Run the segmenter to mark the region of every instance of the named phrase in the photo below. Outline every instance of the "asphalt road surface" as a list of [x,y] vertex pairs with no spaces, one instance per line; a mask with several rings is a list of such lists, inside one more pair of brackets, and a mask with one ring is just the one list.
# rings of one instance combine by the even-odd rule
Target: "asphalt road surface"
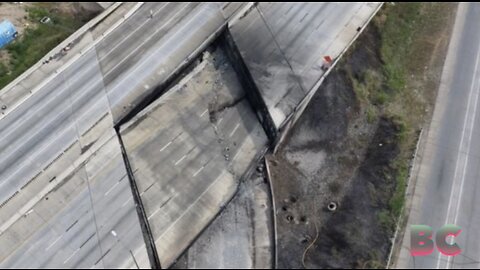
[[462,231],[455,241],[462,249],[462,253],[455,257],[449,257],[442,255],[436,249],[431,255],[423,257],[412,257],[409,252],[410,244],[410,232],[407,226],[397,267],[420,268],[480,268],[480,187],[479,183],[480,175],[480,105],[479,101],[480,91],[480,34],[478,30],[480,26],[480,3],[461,3],[458,9],[457,16],[443,72],[437,101],[431,126],[428,132],[424,153],[421,159],[413,203],[408,225],[417,224],[424,224],[432,227],[435,231],[445,224],[455,224],[461,227]]
[[[95,46],[84,50],[79,58],[63,66],[56,76],[37,87],[26,100],[11,107],[0,118],[0,247],[0,263],[0,267],[148,267],[145,248],[120,152],[120,148],[113,126],[154,89],[204,49],[209,38],[224,25],[225,21],[217,4],[177,3],[146,3],[106,36],[86,32],[81,41]],[[153,130],[138,128],[135,132],[152,132],[148,140],[139,145],[126,139],[133,165],[138,165],[136,174],[160,255],[168,265],[179,255],[232,196],[241,174],[266,142],[262,129],[246,101],[236,101],[220,112],[216,120],[209,119],[209,88],[192,81],[194,90],[184,92],[177,88],[156,103],[168,103],[146,120],[157,124]],[[332,55],[343,50],[376,5],[304,4],[260,4],[259,8],[241,19],[232,29],[243,34],[235,37],[246,59],[270,106],[279,107],[281,112],[276,119],[278,125],[289,114],[306,92],[279,86],[276,93],[266,91],[291,80],[291,71],[278,55],[286,52],[295,74],[300,75],[304,90],[321,76],[318,63],[324,52]],[[225,6],[224,13],[228,17],[243,6]],[[261,52],[258,65],[268,70],[260,69],[252,63],[255,50]],[[321,50],[311,57],[309,48],[321,42]],[[329,36],[319,30],[322,25],[329,26]],[[281,75],[264,78],[258,76],[269,72]],[[271,39],[270,30],[277,33],[275,42]],[[268,27],[255,24],[264,22],[261,17],[266,18]],[[257,37],[268,37],[257,44]],[[301,39],[309,41],[303,45],[297,41]],[[188,188],[179,188],[182,182]]]
[[267,137],[246,98],[238,78],[220,49],[211,55],[207,53],[203,57],[203,61],[170,90],[121,128],[121,134],[146,212],[156,244],[162,267],[169,267],[207,225],[233,195],[241,178],[248,166],[261,151],[266,149]]
[[276,126],[280,127],[284,121],[293,111],[299,103],[321,77],[324,72],[321,68],[324,62],[323,58],[328,55],[335,59],[357,34],[357,29],[364,26],[370,17],[379,7],[380,3],[259,3],[256,8],[251,11],[232,26],[230,30],[245,61],[263,97]]
[[203,43],[206,37],[224,21],[216,6],[206,4],[186,3],[145,3],[136,12],[102,40],[97,41],[88,33],[83,37],[84,41],[96,44],[24,101],[2,117],[0,124],[0,246],[10,248],[2,248],[0,252],[1,266],[6,267],[127,267],[148,266],[140,229],[125,171],[113,125],[127,113],[131,104],[141,99],[150,92]]

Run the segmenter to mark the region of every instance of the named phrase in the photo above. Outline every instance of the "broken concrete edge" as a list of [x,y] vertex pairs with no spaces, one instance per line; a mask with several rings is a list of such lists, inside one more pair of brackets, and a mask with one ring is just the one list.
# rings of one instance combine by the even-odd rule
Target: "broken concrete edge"
[[264,100],[240,52],[229,30],[228,26],[220,37],[219,36],[221,46],[223,46],[228,57],[236,73],[239,77],[240,81],[250,105],[255,113],[265,132],[269,140],[269,145],[273,146],[278,136],[277,129]]
[[136,209],[138,216],[148,256],[152,269],[161,269],[161,265],[152,233],[145,210],[141,198],[131,166],[129,160],[119,129],[115,127],[115,129],[119,142],[124,163],[132,193],[133,199],[135,203]]
[[274,154],[277,153],[278,149],[283,142],[285,140],[286,136],[293,127],[308,106],[311,100],[320,87],[324,80],[335,67],[338,62],[365,29],[378,12],[383,6],[384,2],[381,2],[375,11],[371,15],[367,20],[363,26],[359,29],[355,35],[335,59],[329,68],[319,79],[308,92],[306,96],[301,100],[297,107],[295,107],[293,111],[279,127],[279,135],[277,140],[275,143],[275,147],[273,151]]
[[272,268],[275,269],[278,263],[278,259],[277,246],[278,245],[277,238],[278,234],[277,229],[277,224],[276,213],[277,213],[275,200],[274,189],[273,185],[272,180],[269,163],[267,158],[265,158],[264,161],[267,174],[267,180],[270,192],[270,197],[272,205],[272,210],[273,216],[272,214],[273,226],[273,236],[274,242],[273,253],[274,255]]
[[123,2],[116,2],[111,5],[106,9],[94,18],[85,24],[80,28],[63,41],[50,51],[36,63],[7,85],[4,88],[0,89],[0,93],[7,91],[12,88],[18,84],[28,76],[30,75],[40,67],[41,67],[45,57],[59,51],[65,47],[71,42],[77,39],[83,35],[92,28],[102,21],[109,15],[123,4]]
[[[199,232],[188,244],[179,254],[177,258],[172,265],[165,266],[169,268],[177,262],[177,260],[186,254],[190,248],[202,235],[222,213],[234,199],[237,195],[240,189],[241,184],[250,178],[255,171],[256,165],[263,159],[270,149],[270,147],[266,146],[260,151],[259,151],[249,164],[245,171],[240,177],[237,182],[235,190],[232,194],[230,198],[222,205],[217,213],[208,222],[204,228],[199,231]],[[275,269],[275,265],[273,265],[272,269]],[[273,248],[275,251],[276,245]]]
[[[405,196],[405,202],[400,212],[400,216],[397,221],[395,232],[393,237],[391,240],[391,246],[389,256],[387,261],[386,268],[389,268],[394,265],[395,259],[399,253],[401,248],[401,241],[403,237],[406,222],[408,222],[408,212],[410,212],[410,208],[407,204],[407,197],[413,197],[413,193],[415,189],[416,178],[417,178],[419,171],[419,167],[417,163],[421,160],[423,155],[419,155],[423,150],[424,140],[427,140],[425,135],[423,127],[420,131],[412,160],[410,166],[407,183],[407,188]],[[412,200],[409,200],[410,205]],[[412,196],[408,196],[409,193]]]
[[[158,85],[149,95],[144,98],[128,112],[125,116],[114,123],[114,128],[121,131],[129,126],[128,122],[133,119],[145,109],[164,94],[175,85],[181,74],[187,73],[189,71],[194,67],[190,66],[196,61],[201,59],[202,54],[227,28],[227,23],[225,22],[202,43],[197,49],[187,56],[185,60],[177,67],[166,77],[165,81]],[[122,126],[126,124],[123,128]]]
[[234,25],[235,23],[243,18],[250,12],[251,12],[258,3],[259,2],[248,2],[241,10],[237,11],[230,17],[232,19],[228,21],[230,25]]

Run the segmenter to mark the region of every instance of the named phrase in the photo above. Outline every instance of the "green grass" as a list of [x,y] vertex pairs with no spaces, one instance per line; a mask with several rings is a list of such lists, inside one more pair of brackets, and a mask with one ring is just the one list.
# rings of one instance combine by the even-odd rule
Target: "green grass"
[[[28,20],[33,26],[26,29],[22,35],[15,41],[6,47],[10,60],[8,64],[0,64],[0,89],[5,86],[37,62],[51,50],[82,26],[90,18],[84,17],[77,17],[63,13],[54,8],[55,4],[43,3],[37,3],[32,6],[27,8]],[[45,16],[51,17],[51,23],[45,24],[39,23],[39,20]]]
[[387,19],[384,24],[380,26],[382,43],[380,51],[381,56],[384,63],[384,71],[387,79],[386,81],[389,88],[399,91],[405,87],[407,79],[407,64],[411,50],[415,32],[418,28],[420,16],[421,3],[411,3],[405,4],[401,3],[393,6],[387,4],[385,11],[388,15]]
[[433,104],[439,79],[431,78],[424,67],[441,67],[443,58],[441,54],[435,55],[435,50],[440,47],[445,36],[445,28],[449,27],[447,18],[452,14],[453,5],[441,3],[398,3],[394,5],[387,3],[375,17],[373,22],[380,36],[380,44],[379,53],[381,60],[381,67],[364,71],[362,80],[357,80],[350,75],[354,89],[362,105],[368,123],[373,124],[381,117],[387,117],[395,123],[398,129],[396,136],[399,149],[399,154],[391,165],[395,172],[394,175],[385,175],[385,177],[394,177],[396,181],[392,196],[389,200],[387,209],[383,210],[378,216],[379,223],[387,228],[389,232],[394,231],[396,223],[401,217],[405,199],[406,184],[409,176],[409,167],[418,137],[419,132],[427,116],[426,109]]
[[[393,227],[401,217],[405,199],[406,186],[409,175],[409,167],[418,138],[419,131],[427,116],[426,109],[429,104],[433,104],[438,83],[437,79],[428,77],[425,67],[433,65],[431,60],[438,56],[433,53],[444,37],[449,17],[453,8],[453,4],[437,3],[397,3],[394,5],[386,4],[374,22],[379,31],[381,39],[380,53],[382,64],[383,81],[378,83],[387,86],[375,88],[375,99],[370,99],[372,103],[380,104],[379,109],[380,113],[394,121],[398,127],[397,138],[400,152],[392,165],[396,172],[395,175],[396,183],[393,195],[389,201],[388,208],[388,216],[385,212],[381,218],[382,222]],[[389,222],[384,220],[388,218],[392,220]],[[379,99],[385,102],[379,103]],[[437,66],[443,62],[439,61]]]

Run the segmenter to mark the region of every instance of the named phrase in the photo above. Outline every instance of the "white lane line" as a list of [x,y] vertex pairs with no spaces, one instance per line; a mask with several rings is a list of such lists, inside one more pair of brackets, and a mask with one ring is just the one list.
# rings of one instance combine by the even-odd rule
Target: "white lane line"
[[192,176],[192,177],[196,177],[205,167],[206,166],[203,166],[195,172]]
[[[88,68],[83,68],[82,70],[83,72],[74,76],[74,78],[72,84],[78,80],[78,79],[75,78],[80,78],[88,72],[91,70]],[[98,62],[102,61],[105,57],[109,55],[114,49],[126,40],[126,38],[124,38],[121,42],[117,43],[117,44],[114,48],[110,49],[108,53],[102,58],[97,61]],[[132,30],[128,36],[127,34],[127,37],[134,33],[135,32],[140,28],[147,22],[149,22],[149,20],[146,20],[142,25],[133,31]],[[44,108],[46,106],[42,106],[35,111],[37,111]],[[101,81],[101,78],[95,82],[96,83]],[[165,6],[162,6],[158,11],[162,9]],[[126,59],[122,59],[123,62]],[[89,66],[91,66],[87,64],[89,63],[86,64]],[[14,131],[13,129],[12,133]],[[135,49],[136,50],[139,48]],[[95,64],[94,66],[96,66]],[[148,88],[147,86],[146,88]],[[80,75],[81,74],[83,75]]]
[[239,127],[240,124],[238,122],[237,124],[230,134],[229,137],[232,137],[236,131]]
[[132,55],[138,51],[143,45],[150,41],[154,36],[156,34],[161,30],[165,29],[165,28],[172,20],[177,18],[178,14],[180,14],[183,10],[189,6],[188,2],[185,6],[184,6],[173,15],[167,22],[163,23],[161,27],[158,27],[158,28],[154,33],[150,34],[148,38],[146,39],[133,50],[125,57],[112,68],[106,73],[104,74],[104,78],[106,77],[113,72],[128,59]]
[[[478,99],[478,91],[474,103],[474,114],[469,114],[471,107],[472,103],[470,101],[472,97],[475,82],[474,80],[471,86],[468,99],[468,103],[465,118],[463,125],[462,133],[458,151],[456,163],[454,176],[454,180],[452,184],[452,190],[450,195],[448,207],[447,214],[444,224],[449,224],[452,203],[454,195],[461,193],[456,203],[457,205],[456,209],[458,209],[459,202],[463,193],[463,188],[465,177],[465,172],[466,164],[468,160],[470,150],[470,146],[471,136],[473,132],[473,128],[474,122]],[[469,141],[467,143],[467,148],[465,152],[466,158],[464,164],[460,186],[458,184],[456,180],[458,179],[458,171],[460,163],[459,161],[461,158],[463,152],[462,150],[467,129],[467,124],[470,124],[468,132]],[[472,78],[475,78],[478,69],[480,53],[480,50],[477,50],[476,61]],[[440,268],[440,264],[442,260],[443,255],[439,253],[437,263],[437,269]],[[447,267],[449,266],[451,256],[447,258]],[[472,115],[473,119],[468,123],[468,121]],[[458,185],[461,189],[457,190]]]
[[205,115],[208,111],[208,109],[207,109],[200,115],[200,117],[204,117],[202,116]]
[[60,236],[46,248],[46,252],[47,251],[60,240],[63,236],[62,234],[61,236]]
[[[462,179],[460,187],[460,195],[457,201],[456,209],[453,224],[457,224],[459,212],[460,212],[461,199],[462,199],[464,191],[464,185],[467,169],[467,165],[469,161],[470,153],[469,155],[472,138],[474,126],[477,114],[478,103],[480,90],[480,87],[478,83],[480,79],[477,79],[477,86],[476,95],[475,97],[473,114],[471,114],[471,120],[469,130],[467,148],[466,160],[465,160],[463,168]],[[451,264],[452,256],[449,256],[447,260],[447,268]],[[477,67],[478,65],[478,60],[477,58]],[[473,86],[475,83],[471,85]]]
[[[51,120],[52,121],[47,121],[42,127],[42,128],[37,128],[37,130],[32,135],[27,138],[22,138],[23,142],[29,141],[37,136],[37,134],[44,131],[43,128],[46,127],[50,126],[50,125],[56,121],[60,117],[56,117]],[[77,120],[72,121],[68,121],[69,116],[70,118],[70,113],[66,112],[67,111],[71,109],[71,106],[67,106],[67,107],[63,109],[57,113],[57,116],[62,115],[67,115],[66,120],[65,118],[64,122],[70,122],[70,124],[64,129],[68,130],[71,127],[75,125]],[[107,102],[107,100],[104,100],[103,97],[102,97],[97,99],[93,105],[89,108],[88,108],[86,112],[79,116],[78,117],[82,116],[87,115],[94,109],[96,109],[99,102],[103,102],[103,101]],[[14,149],[8,149],[4,151],[9,151],[10,154],[5,154],[4,157],[0,163],[4,160],[11,156],[12,154],[17,153],[19,148],[23,146],[21,144]],[[83,94],[82,96],[76,98],[72,103],[76,103],[80,98],[83,98]],[[96,83],[100,82],[98,80],[94,82]],[[6,136],[10,135],[11,134],[7,134]],[[42,151],[45,147],[41,149]],[[108,107],[104,107],[107,108],[108,110]],[[61,136],[56,136],[59,137]],[[37,151],[38,152],[41,150]]]
[[89,53],[89,51],[93,48],[109,34],[114,31],[117,27],[127,19],[141,7],[144,3],[139,1],[129,12],[123,16],[123,21],[119,20],[105,32],[102,35],[102,37],[97,39],[90,43],[87,47],[83,49],[77,54],[71,58],[51,75],[41,82],[33,89],[30,92],[32,93],[27,97],[26,97],[21,101],[16,103],[10,110],[5,112],[6,114],[0,115],[0,120],[1,120],[13,111],[15,110],[29,98],[40,90],[47,84],[51,81],[59,74],[63,73],[67,69],[74,63],[82,56]]
[[131,201],[131,198],[128,199],[128,200],[123,203],[121,207],[123,208],[125,206]]
[[222,122],[223,118],[221,118],[217,121],[217,125],[218,125]]
[[[8,136],[17,129],[22,126],[22,125],[31,118],[23,117],[18,121],[14,121],[14,125],[9,127],[6,131],[7,133],[3,136]],[[31,115],[35,115],[41,110],[45,108],[52,105],[49,105],[47,102],[37,102],[41,104],[34,109],[26,111]],[[74,76],[75,77],[67,80],[71,80],[69,83],[71,85],[76,84],[77,80],[84,77],[90,69],[80,69],[84,72],[80,72]],[[62,90],[56,89],[57,92],[64,91],[70,91],[66,85],[62,84],[60,88]],[[75,101],[82,97],[88,93],[87,91],[81,91],[80,97],[76,98]],[[62,93],[58,93],[46,100],[51,101]],[[90,85],[92,80],[89,80],[90,83],[87,85],[88,87],[82,86],[81,90],[82,89],[88,89]],[[101,82],[102,78],[98,78],[95,82],[95,84]],[[10,113],[4,117],[13,117]],[[72,96],[71,92],[68,96]],[[67,79],[64,79],[66,83]],[[99,66],[93,64],[97,67]],[[41,101],[44,99],[39,99]]]
[[174,165],[177,166],[181,161],[185,159],[187,155],[184,155],[184,156],[177,161],[176,161]]
[[66,264],[77,252],[81,249],[79,248],[73,252],[63,263],[64,264]]
[[157,240],[162,238],[170,229],[176,225],[176,223],[180,221],[186,214],[190,213],[190,209],[196,205],[198,201],[200,201],[207,192],[211,190],[209,189],[220,180],[224,177],[223,176],[227,173],[227,170],[224,170],[213,182],[209,184],[207,188],[196,198],[194,202],[191,203],[175,221],[171,222],[169,226],[164,230],[163,231],[161,235],[156,238]]
[[160,153],[161,152],[167,148],[172,142],[171,140],[169,143],[168,143],[160,149]]
[[[36,153],[35,157],[39,156],[38,155],[37,153],[41,153],[42,152],[48,147],[49,147],[56,142],[55,138],[59,138],[73,127],[77,123],[74,121],[70,121],[66,128],[59,134],[55,134],[58,135],[50,140],[51,142],[41,148],[34,153],[30,154],[30,156],[32,156]],[[24,168],[25,166],[21,167],[20,167],[14,172],[9,174],[9,176],[7,180],[3,181],[0,183],[0,187],[4,185],[5,183],[9,182],[12,177],[20,170]],[[102,101],[102,99],[98,99],[95,103],[95,104],[90,107],[83,115],[84,115],[88,114],[91,110],[95,109],[98,102]],[[39,130],[34,134],[36,134],[42,131],[43,130]],[[30,137],[28,140],[29,140],[35,136],[37,136],[35,135]],[[80,139],[78,138],[75,140],[77,141]],[[17,149],[20,147],[18,145]],[[0,163],[3,162],[2,160]],[[32,163],[32,161],[29,162]]]
[[[71,106],[70,105],[56,113],[56,117],[50,121],[46,121],[46,123],[41,128],[37,128],[37,132],[32,136],[28,137],[27,139],[23,138],[21,139],[24,140],[29,140],[36,136],[45,126],[48,126],[53,123],[58,119],[58,116],[63,115],[64,115],[66,111],[68,116],[69,115],[70,115],[67,111],[71,110]],[[6,134],[2,134],[6,137],[9,136],[19,128],[21,128],[27,121],[31,119],[32,118],[26,117],[22,117],[21,124],[15,126],[17,127],[13,128],[9,128]],[[48,106],[52,105],[47,103],[42,102],[42,104],[46,104],[43,107],[43,105],[36,110],[32,112],[27,112],[31,115],[35,115],[38,114],[40,110],[44,109]],[[92,83],[96,84],[101,82],[101,78],[96,79],[98,80],[93,81],[89,81],[89,85],[88,83],[87,86],[80,88],[83,89],[88,89]],[[83,98],[84,96],[88,94],[88,93],[89,92],[85,91],[83,92],[86,93],[79,96],[74,100],[70,103],[77,103],[79,99]],[[65,87],[65,91],[69,91],[68,87]],[[100,93],[103,89],[102,87],[97,93]],[[52,101],[54,100],[56,96],[51,99],[48,101]],[[66,95],[67,97],[71,96],[71,92],[70,94]],[[15,150],[12,152],[16,152],[16,148]],[[57,96],[60,95],[59,93]]]
[[[175,38],[174,34],[173,37],[168,36],[168,40],[163,43],[157,48],[150,48],[142,59],[149,59],[157,55],[161,52],[166,50],[167,46],[172,46],[168,42],[174,38]],[[112,82],[111,92],[118,92],[117,88],[123,89],[126,80],[131,80],[131,76],[121,76],[115,84]],[[129,72],[129,74],[136,74],[137,71],[145,65],[145,61],[140,61],[133,66]],[[113,105],[116,105],[124,100],[125,96],[126,96],[131,92],[125,91],[120,91],[121,94],[117,97]],[[178,31],[184,31],[185,28],[191,24],[194,19],[198,19],[194,14],[191,18],[186,21]],[[104,77],[107,77],[109,73],[113,72],[115,70],[111,69],[108,73],[104,74]],[[143,42],[139,47],[145,43],[149,41],[151,37]],[[121,64],[121,62],[117,64],[117,66]],[[122,62],[126,59],[124,58]],[[113,68],[116,69],[116,67]]]
[[115,185],[114,185],[103,195],[106,196],[121,182],[116,182]]
[[[135,33],[147,23],[151,21],[147,19],[148,20],[144,20],[144,22],[133,31],[130,31],[129,34],[124,37],[121,41],[117,42],[115,46],[112,48],[108,50],[107,54],[106,54],[98,60],[101,61],[108,57],[115,49],[126,41],[129,37]],[[165,3],[165,5],[163,5],[156,10],[153,14],[154,15],[155,15],[163,9],[168,3]]]
[[150,220],[153,216],[159,212],[161,208],[159,208],[151,214],[147,219]]

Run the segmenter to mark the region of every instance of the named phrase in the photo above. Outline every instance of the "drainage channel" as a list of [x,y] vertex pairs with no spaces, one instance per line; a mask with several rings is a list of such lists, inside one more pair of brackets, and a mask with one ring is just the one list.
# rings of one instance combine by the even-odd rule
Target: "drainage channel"
[[118,127],[116,127],[115,130],[120,144],[122,155],[127,173],[132,193],[140,223],[141,228],[150,264],[153,269],[161,269],[161,264],[158,255],[155,243],[144,207],[140,195],[135,179],[134,174],[132,170],[120,132]]

